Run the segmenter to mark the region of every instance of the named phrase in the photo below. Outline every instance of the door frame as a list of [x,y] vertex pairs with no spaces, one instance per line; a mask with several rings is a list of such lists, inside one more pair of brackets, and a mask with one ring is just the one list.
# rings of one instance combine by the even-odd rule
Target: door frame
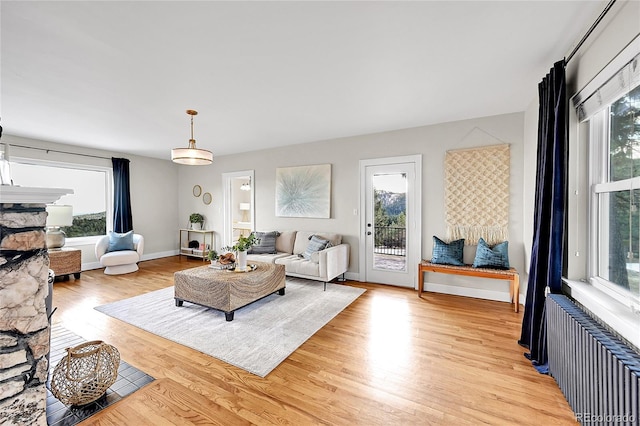
[[247,170],[241,171],[222,173],[223,197],[223,239],[221,247],[233,245],[233,225],[232,221],[233,215],[232,213],[231,186],[232,179],[237,178],[250,177],[251,187],[251,191],[250,196],[251,200],[250,219],[255,229],[255,181],[254,170]]
[[415,186],[414,184],[415,199],[410,207],[413,211],[411,223],[407,223],[407,232],[417,236],[407,248],[407,272],[412,274],[413,282],[413,288],[417,289],[418,283],[417,266],[421,260],[422,252],[422,155],[420,154],[411,155],[359,160],[359,167],[360,181],[359,198],[360,212],[359,251],[358,255],[359,259],[359,275],[360,281],[367,281],[366,248],[366,234],[367,230],[366,223],[366,168],[370,166],[380,166],[397,164],[402,163],[413,163],[415,167]]

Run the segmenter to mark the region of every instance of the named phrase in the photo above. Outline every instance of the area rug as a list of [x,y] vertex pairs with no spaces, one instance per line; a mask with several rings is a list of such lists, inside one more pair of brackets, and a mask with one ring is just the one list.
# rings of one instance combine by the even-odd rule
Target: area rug
[[160,336],[209,355],[259,376],[264,377],[321,328],[361,295],[366,290],[338,284],[328,284],[325,292],[321,282],[287,278],[285,296],[273,294],[236,311],[234,321],[226,322],[224,313],[187,302],[181,307],[176,307],[174,301],[174,288],[170,287],[113,303],[96,307],[96,310]]

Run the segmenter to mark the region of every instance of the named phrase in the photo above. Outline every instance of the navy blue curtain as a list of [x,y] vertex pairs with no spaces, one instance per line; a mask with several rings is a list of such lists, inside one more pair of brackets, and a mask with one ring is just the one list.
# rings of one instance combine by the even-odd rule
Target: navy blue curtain
[[565,60],[556,63],[539,85],[539,114],[536,183],[532,250],[524,316],[519,344],[528,349],[529,353],[525,354],[539,372],[548,374],[545,314],[545,290],[548,286],[550,293],[561,293],[561,279],[564,268],[563,252],[565,240],[567,192],[568,146],[568,104],[566,96]]
[[130,185],[129,160],[124,158],[112,158],[112,162],[114,183],[114,215],[113,219],[114,225],[114,232],[123,233],[133,230],[130,194]]

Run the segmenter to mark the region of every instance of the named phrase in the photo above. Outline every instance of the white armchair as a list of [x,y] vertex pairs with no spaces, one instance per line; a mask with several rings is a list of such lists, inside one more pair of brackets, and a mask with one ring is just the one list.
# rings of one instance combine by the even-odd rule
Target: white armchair
[[110,275],[124,274],[134,272],[139,269],[137,264],[141,259],[144,248],[144,237],[138,234],[133,234],[133,238],[134,250],[124,250],[107,252],[110,240],[108,235],[102,236],[97,242],[95,248],[95,254],[101,266],[105,267],[104,273]]

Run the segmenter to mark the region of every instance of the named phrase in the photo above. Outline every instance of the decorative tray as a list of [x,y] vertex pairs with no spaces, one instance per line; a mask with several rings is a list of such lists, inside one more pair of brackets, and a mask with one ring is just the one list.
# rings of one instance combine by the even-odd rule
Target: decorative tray
[[213,263],[215,264],[210,264],[208,267],[212,269],[219,270],[230,270],[235,269],[235,266],[233,264],[229,264],[225,265],[217,263]]
[[255,264],[248,264],[245,270],[242,270],[238,268],[232,268],[228,269],[228,271],[233,272],[249,272],[254,271],[257,267],[257,265]]

